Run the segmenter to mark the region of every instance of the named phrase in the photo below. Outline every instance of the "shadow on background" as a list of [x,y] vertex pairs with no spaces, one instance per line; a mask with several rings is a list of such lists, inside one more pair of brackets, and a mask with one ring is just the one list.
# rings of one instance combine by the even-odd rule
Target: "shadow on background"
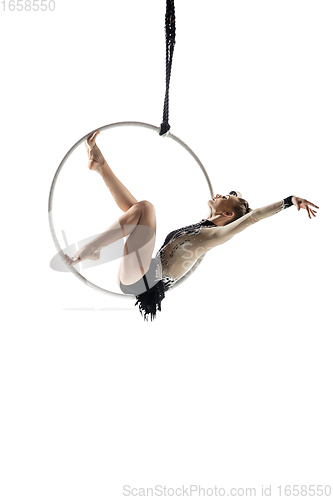
[[84,308],[64,308],[61,310],[74,311],[88,311],[105,312],[112,311],[110,312],[121,311],[134,311],[138,310],[134,307],[131,308],[127,307],[109,307],[101,308],[97,309],[93,307],[88,307]]

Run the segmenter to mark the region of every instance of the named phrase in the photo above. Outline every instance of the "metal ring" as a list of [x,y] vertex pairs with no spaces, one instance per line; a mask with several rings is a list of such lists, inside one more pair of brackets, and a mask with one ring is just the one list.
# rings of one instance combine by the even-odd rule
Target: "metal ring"
[[[57,180],[62,169],[67,160],[77,147],[95,132],[117,127],[134,126],[146,128],[159,133],[161,128],[153,125],[141,122],[128,121],[126,122],[118,122],[110,124],[94,130],[83,137],[67,152],[60,164],[54,176],[51,186],[48,204],[48,215],[50,228],[52,237],[58,252],[62,260],[64,261],[64,254],[61,248],[55,233],[52,211],[53,205],[53,197]],[[209,188],[211,197],[213,197],[213,191],[211,183],[207,173],[201,161],[189,146],[180,139],[169,132],[166,137],[172,139],[183,147],[192,156],[199,166],[204,175]],[[98,286],[93,283],[80,274],[73,266],[68,266],[71,272],[84,283],[95,290],[108,295],[115,295],[119,297],[129,298],[133,300],[133,295],[129,295],[111,291]],[[177,285],[191,274],[191,270],[181,277],[171,289],[176,287]]]

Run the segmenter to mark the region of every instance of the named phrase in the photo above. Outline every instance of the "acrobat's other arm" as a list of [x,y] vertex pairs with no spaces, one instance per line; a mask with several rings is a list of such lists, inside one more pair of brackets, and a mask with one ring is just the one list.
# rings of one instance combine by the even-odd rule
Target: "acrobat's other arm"
[[284,209],[294,205],[295,205],[299,211],[302,207],[307,210],[309,218],[316,216],[316,211],[312,207],[319,209],[317,206],[305,199],[294,196],[290,196],[282,200],[266,206],[252,210],[251,212],[233,222],[221,227],[214,229],[213,237],[216,243],[213,246],[221,244],[227,241],[235,235],[255,223],[261,220],[276,214]]

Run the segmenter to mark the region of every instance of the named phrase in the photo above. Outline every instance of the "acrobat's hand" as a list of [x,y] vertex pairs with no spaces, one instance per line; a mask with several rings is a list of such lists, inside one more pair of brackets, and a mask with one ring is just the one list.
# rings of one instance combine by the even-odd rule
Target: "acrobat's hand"
[[293,204],[297,207],[298,211],[302,208],[307,210],[309,218],[311,219],[311,216],[316,217],[316,211],[309,207],[311,206],[316,208],[319,209],[319,207],[305,199],[299,197],[293,196],[292,200]]

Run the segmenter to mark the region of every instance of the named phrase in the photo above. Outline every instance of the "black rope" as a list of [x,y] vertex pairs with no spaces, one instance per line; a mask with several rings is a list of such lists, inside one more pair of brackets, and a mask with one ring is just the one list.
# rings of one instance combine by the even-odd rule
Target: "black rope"
[[169,91],[171,71],[172,61],[174,49],[175,41],[175,34],[176,30],[175,21],[175,15],[174,0],[167,0],[166,3],[165,28],[166,48],[166,87],[164,104],[163,115],[163,121],[161,124],[160,135],[164,135],[169,131],[170,127],[168,120],[169,120]]

